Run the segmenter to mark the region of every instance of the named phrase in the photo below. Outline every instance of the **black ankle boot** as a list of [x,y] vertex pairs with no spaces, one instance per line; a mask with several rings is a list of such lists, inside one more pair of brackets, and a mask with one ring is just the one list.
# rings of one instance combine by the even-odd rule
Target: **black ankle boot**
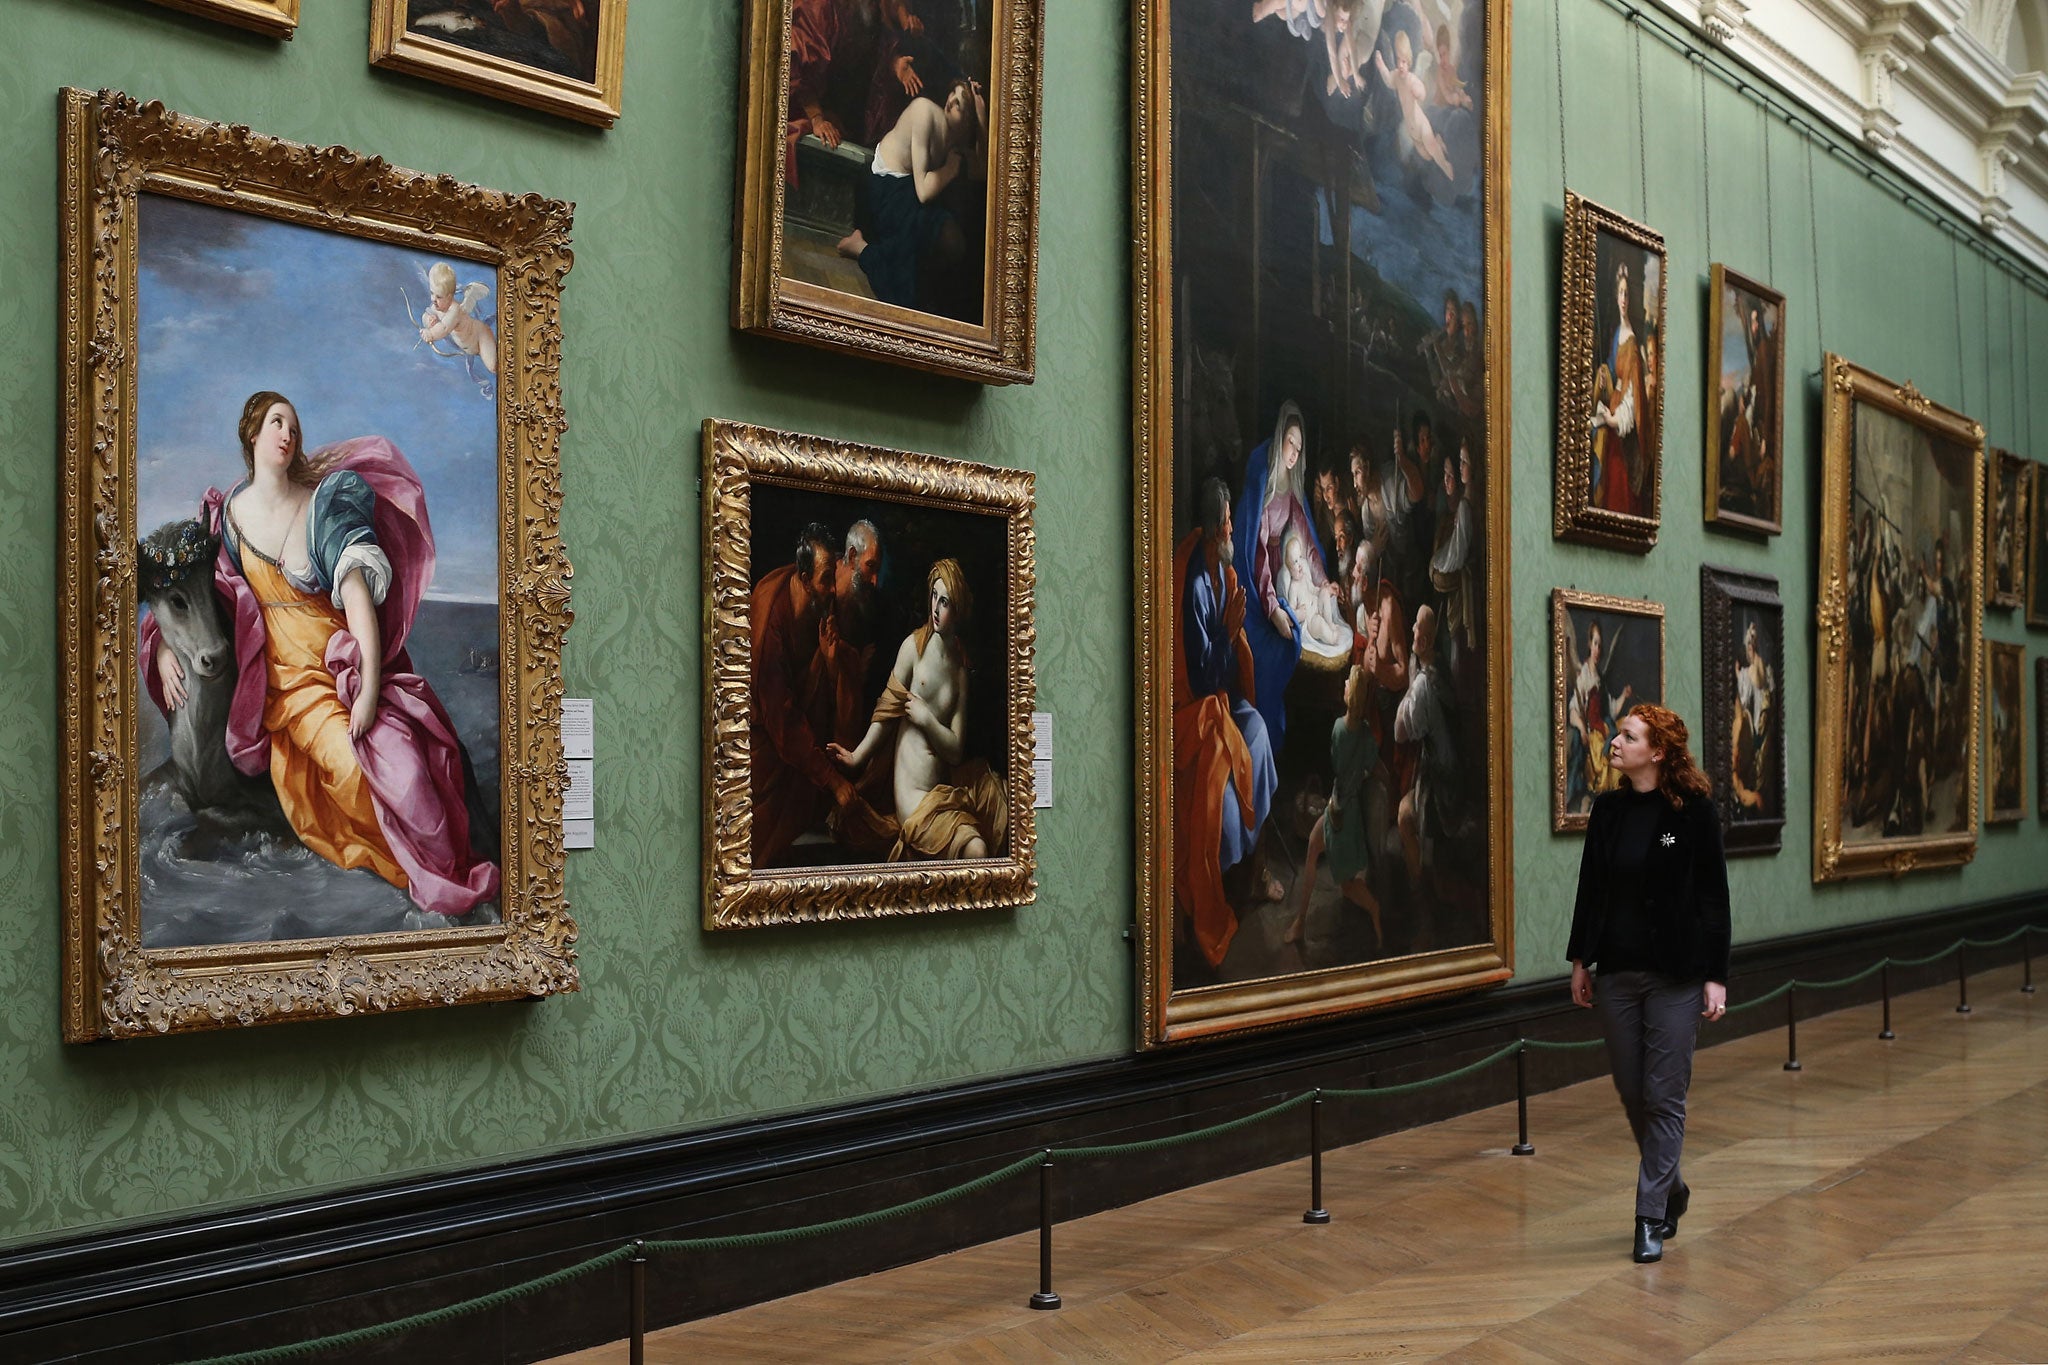
[[1668,1239],[1676,1235],[1680,1218],[1689,1210],[1690,1188],[1682,1184],[1669,1196],[1662,1221],[1662,1237]]
[[1633,1259],[1636,1263],[1650,1263],[1660,1261],[1663,1253],[1664,1224],[1660,1220],[1639,1216],[1636,1220]]

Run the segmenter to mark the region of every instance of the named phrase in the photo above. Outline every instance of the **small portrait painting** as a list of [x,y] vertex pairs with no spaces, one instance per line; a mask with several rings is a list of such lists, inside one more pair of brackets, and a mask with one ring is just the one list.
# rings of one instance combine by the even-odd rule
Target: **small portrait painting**
[[2023,646],[1994,641],[1989,642],[1985,719],[1987,809],[1985,823],[2010,823],[2022,819],[2025,813],[2024,778],[2024,731],[2022,706]]
[[1610,748],[1622,720],[1638,703],[1664,704],[1664,609],[1655,603],[1559,588],[1553,591],[1553,832],[1583,831],[1595,796],[1618,786],[1620,776],[1610,767]]
[[1775,291],[1716,262],[1711,273],[1712,386],[1708,409],[1705,519],[1709,524],[1774,535],[1781,527],[1784,298]]
[[2028,533],[2032,524],[2030,516],[2034,490],[2033,463],[2004,450],[1993,450],[1987,453],[1987,545],[1989,560],[1986,606],[2010,608],[2022,606],[2026,599]]
[[2048,657],[2036,658],[2035,669],[2035,767],[2037,783],[2036,804],[2037,818],[2048,822]]
[[[748,108],[740,166],[740,269],[735,304],[737,325],[997,382],[1029,380],[1029,256],[1036,204],[1037,82],[1015,77],[1037,69],[1040,0],[759,0],[748,28]],[[996,246],[1023,241],[1023,256]]]
[[1643,552],[1654,544],[1659,523],[1664,379],[1665,250],[1660,234],[1574,194],[1567,194],[1565,290],[1561,319],[1559,448],[1554,529],[1557,536]]
[[708,644],[713,670],[709,744],[713,784],[732,797],[706,806],[707,928],[1017,904],[1028,897],[1031,864],[1029,475],[714,422],[706,423],[707,487],[728,490],[706,506],[716,609]]
[[1703,763],[1720,809],[1727,852],[1776,852],[1781,846],[1785,818],[1784,675],[1783,611],[1775,579],[1710,565],[1702,567]]
[[2048,628],[2048,508],[2043,505],[2048,496],[2048,466],[2030,462],[2020,476],[2025,515],[2015,517],[2015,526],[2021,530],[2026,544],[2023,595],[2026,604],[2025,615],[2028,626]]
[[1832,585],[1823,609],[1816,747],[1816,880],[1885,873],[1964,860],[1974,853],[1977,821],[1977,714],[1982,688],[1983,436],[1980,424],[1833,355],[1826,366],[1821,583]]

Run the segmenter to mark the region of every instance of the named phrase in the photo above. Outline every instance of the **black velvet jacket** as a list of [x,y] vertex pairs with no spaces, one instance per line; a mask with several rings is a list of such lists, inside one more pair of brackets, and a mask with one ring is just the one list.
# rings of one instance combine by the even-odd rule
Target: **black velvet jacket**
[[[1729,894],[1719,813],[1711,797],[1691,796],[1677,810],[1662,802],[1657,830],[1643,874],[1645,912],[1651,916],[1660,968],[1676,980],[1728,981],[1731,936]],[[1599,946],[1608,893],[1607,876],[1619,823],[1620,791],[1597,796],[1589,816],[1567,957],[1591,965]]]

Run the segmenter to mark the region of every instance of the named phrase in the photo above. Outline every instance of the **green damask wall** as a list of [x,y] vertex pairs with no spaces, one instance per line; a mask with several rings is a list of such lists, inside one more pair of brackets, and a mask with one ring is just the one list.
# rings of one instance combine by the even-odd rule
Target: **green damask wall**
[[[315,0],[293,42],[279,45],[135,0],[3,0],[9,49],[0,78],[0,125],[9,137],[0,207],[0,525],[11,548],[0,570],[0,937],[0,1240],[581,1145],[1122,1052],[1130,1044],[1132,899],[1125,5],[1106,0],[1053,0],[1048,31],[1037,385],[995,392],[733,334],[726,324],[738,5],[717,0],[641,0],[632,11],[624,120],[605,134],[367,67],[367,3]],[[565,681],[599,702],[598,849],[571,855],[567,890],[582,928],[583,993],[557,1000],[82,1048],[57,1043],[56,703],[54,582],[57,461],[55,91],[62,84],[118,87],[192,113],[577,203],[577,263],[565,291],[565,536],[578,571]],[[1059,806],[1040,815],[1040,902],[1016,914],[707,937],[697,929],[699,620],[696,425],[711,414],[1031,468],[1040,476],[1040,704],[1058,717]],[[1551,542],[1548,495],[1559,203],[1555,56],[1548,5],[1525,0],[1516,21],[1513,379],[1518,968],[1537,978],[1555,973],[1578,844],[1548,835],[1547,592],[1558,582],[1649,594],[1667,603],[1673,699],[1696,711],[1697,565],[1704,558],[1779,574],[1792,621],[1811,617],[1814,407],[1791,401],[1789,532],[1766,547],[1706,534],[1699,526],[1697,384],[1672,393],[1663,543],[1647,561]],[[1946,239],[1825,157],[1816,189],[1828,342],[1949,402],[1960,398]],[[1821,891],[1809,887],[1804,807],[1810,750],[1792,746],[1793,822],[1781,856],[1738,866],[1739,936],[1751,939],[1985,897],[2046,881],[2037,826],[1991,831],[1968,871]],[[1795,366],[1818,367],[1804,170],[1796,134],[1773,133],[1774,269],[1768,271],[1754,169],[1758,121],[1731,92],[1709,88],[1716,254],[1783,287],[1792,298]],[[1601,0],[1569,0],[1564,20],[1573,186],[1627,211],[1639,210],[1628,28]],[[1681,58],[1645,45],[1652,116],[1648,218],[1667,232],[1679,276],[1703,282],[1669,307],[1673,337],[1702,335],[1705,263],[1696,85]],[[1969,400],[2004,440],[2011,374],[1996,346],[1983,361],[1976,258],[1963,257]],[[1790,734],[1806,733],[1809,651],[1795,633],[1788,658]],[[1674,346],[1673,374],[1698,373],[1698,353]],[[1995,638],[2023,638],[2017,621],[1994,615]]]

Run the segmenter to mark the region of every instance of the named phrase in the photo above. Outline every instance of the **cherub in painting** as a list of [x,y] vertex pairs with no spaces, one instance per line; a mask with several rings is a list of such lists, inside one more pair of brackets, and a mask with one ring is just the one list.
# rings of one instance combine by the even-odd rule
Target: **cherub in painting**
[[1405,30],[1395,34],[1396,66],[1388,69],[1381,51],[1374,51],[1373,62],[1383,82],[1395,92],[1401,106],[1403,131],[1414,151],[1437,166],[1447,178],[1456,178],[1442,138],[1435,132],[1422,106],[1428,90],[1424,82],[1413,69],[1414,57],[1412,44]]
[[477,358],[490,375],[498,372],[497,341],[494,330],[480,313],[491,289],[479,280],[458,287],[454,268],[446,262],[436,262],[427,272],[427,282],[433,302],[421,313],[418,337],[438,354],[449,356],[437,344],[446,339],[460,355]]

